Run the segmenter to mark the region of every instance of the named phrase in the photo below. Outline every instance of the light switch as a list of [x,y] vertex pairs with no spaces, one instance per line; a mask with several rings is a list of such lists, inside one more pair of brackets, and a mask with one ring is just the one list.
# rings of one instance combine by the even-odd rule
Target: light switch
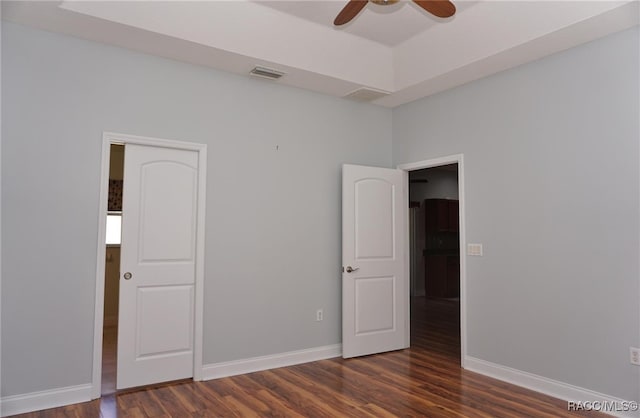
[[470,256],[483,256],[483,248],[482,244],[473,243],[469,243],[467,246],[467,254]]

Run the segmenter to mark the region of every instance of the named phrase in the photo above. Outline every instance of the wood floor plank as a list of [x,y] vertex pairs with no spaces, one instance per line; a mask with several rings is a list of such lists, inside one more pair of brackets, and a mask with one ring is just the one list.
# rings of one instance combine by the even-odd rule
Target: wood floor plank
[[357,410],[362,403],[358,400],[351,397],[342,396],[342,394],[337,394],[334,388],[318,383],[314,377],[300,372],[300,367],[293,367],[274,370],[275,374],[279,375],[295,387],[303,390],[316,402],[332,406],[330,412],[342,417],[356,417],[360,415]]
[[[247,390],[237,383],[237,379],[229,379],[227,384],[233,394],[231,397],[239,403],[238,407],[243,410],[254,411],[256,412],[258,416],[263,416],[268,415],[270,409],[266,404],[256,397],[254,392],[251,390]],[[242,416],[246,416],[246,414],[242,414]]]
[[[337,358],[203,382],[183,381],[111,394],[95,401],[16,416],[22,418],[228,418],[236,417],[279,418],[380,418],[403,417],[455,418],[570,417],[602,417],[606,415],[588,411],[567,411],[567,403],[557,399],[462,369],[460,365],[459,302],[412,297],[411,349],[349,359]],[[115,385],[115,357],[102,362],[106,368],[103,380],[108,393]],[[115,331],[105,331],[106,355],[115,355]]]
[[256,393],[256,397],[269,406],[270,410],[269,416],[275,418],[285,418],[283,417],[292,418],[303,418],[306,416],[292,408],[289,404],[284,401],[271,392],[267,390],[260,390]]
[[[270,370],[263,372],[266,378],[272,382],[277,393],[293,404],[297,406],[298,410],[305,411],[313,411],[314,416],[323,417],[332,417],[341,416],[340,410],[333,407],[333,405],[326,404],[322,402],[318,402],[314,394],[302,388],[301,388],[281,377],[278,370]],[[255,378],[263,378],[259,375],[256,375]]]

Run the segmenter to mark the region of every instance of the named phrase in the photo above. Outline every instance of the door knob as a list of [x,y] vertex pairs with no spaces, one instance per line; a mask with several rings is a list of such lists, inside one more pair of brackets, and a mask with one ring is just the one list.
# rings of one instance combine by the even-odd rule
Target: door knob
[[346,268],[346,272],[349,273],[355,272],[356,271],[360,269],[358,268],[352,268],[351,266],[347,266]]
[[125,272],[123,276],[125,280],[130,280],[132,277],[132,273],[128,272]]

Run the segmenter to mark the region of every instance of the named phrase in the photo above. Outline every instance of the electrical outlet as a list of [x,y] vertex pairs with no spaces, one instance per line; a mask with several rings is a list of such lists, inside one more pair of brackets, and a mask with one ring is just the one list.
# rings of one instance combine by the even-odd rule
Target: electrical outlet
[[640,366],[640,348],[632,347],[630,347],[630,360],[631,364],[638,365]]
[[316,321],[323,321],[323,309],[318,309],[316,312]]

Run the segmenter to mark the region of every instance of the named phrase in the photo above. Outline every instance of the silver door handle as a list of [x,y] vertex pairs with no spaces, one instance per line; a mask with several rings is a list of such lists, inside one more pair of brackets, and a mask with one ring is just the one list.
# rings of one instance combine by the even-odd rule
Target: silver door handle
[[132,277],[132,273],[128,272],[125,272],[123,276],[125,280],[130,280]]
[[356,267],[357,268],[352,268],[351,266],[347,266],[346,268],[346,272],[349,273],[355,272],[356,271],[360,269]]

